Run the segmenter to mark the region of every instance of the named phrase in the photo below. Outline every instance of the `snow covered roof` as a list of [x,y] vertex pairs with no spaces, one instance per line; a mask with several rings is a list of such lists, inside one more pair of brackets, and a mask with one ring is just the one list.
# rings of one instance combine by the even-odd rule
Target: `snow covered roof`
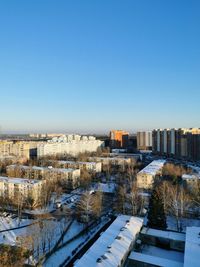
[[91,165],[95,165],[98,163],[96,162],[87,162],[73,161],[57,161],[58,163],[63,164],[76,164],[85,165],[86,164]]
[[162,168],[166,162],[166,160],[155,160],[152,162],[139,172],[139,174],[145,173],[143,174],[149,174],[156,175],[158,171],[162,169]]
[[135,217],[124,215],[119,215],[116,219],[110,226],[99,238],[92,246],[83,256],[80,260],[75,263],[74,267],[93,267],[97,266],[102,267],[106,266],[107,267],[113,267],[120,266],[121,262],[126,254],[130,250],[132,242],[135,241],[137,233],[139,233],[143,223],[143,219]]
[[17,184],[34,184],[41,183],[41,181],[39,180],[30,179],[18,178],[13,178],[0,176],[0,182],[8,183]]
[[168,239],[179,241],[185,241],[185,234],[183,233],[174,232],[170,231],[165,231],[149,228],[143,227],[143,229],[141,231],[142,235],[143,234],[149,235],[157,237],[162,237]]
[[152,266],[156,266],[167,267],[167,266],[172,267],[183,267],[183,263],[178,261],[171,260],[166,258],[162,258],[158,256],[156,256],[140,253],[136,252],[132,252],[129,257],[130,260],[134,260],[139,262],[146,263],[149,265],[152,264]]
[[199,267],[200,265],[200,258],[199,260],[200,252],[200,227],[187,227],[186,232],[185,252],[184,261],[184,267]]
[[46,171],[44,170],[59,172],[71,172],[75,171],[74,169],[70,168],[60,168],[44,167],[34,166],[18,165],[9,165],[8,168],[13,168],[18,167],[24,169],[28,169],[26,170],[30,169],[35,170]]
[[183,174],[182,177],[183,180],[196,180],[200,179],[200,176],[196,174]]

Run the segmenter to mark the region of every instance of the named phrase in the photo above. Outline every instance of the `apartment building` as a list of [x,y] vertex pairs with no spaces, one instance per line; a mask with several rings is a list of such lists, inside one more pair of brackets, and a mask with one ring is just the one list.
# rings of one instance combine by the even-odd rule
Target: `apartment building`
[[21,177],[31,179],[35,179],[51,181],[59,181],[63,183],[63,185],[65,185],[68,190],[76,189],[79,185],[80,179],[80,170],[78,169],[66,168],[68,169],[62,168],[42,167],[33,166],[15,165],[9,165],[11,166],[7,166],[6,170],[8,176],[12,177],[17,175]]
[[115,220],[100,236],[82,257],[75,262],[74,267],[98,267],[115,266],[120,267],[125,266],[125,262],[131,250],[134,245],[143,223],[143,219],[131,216],[123,215],[119,215]]
[[51,161],[48,161],[51,165],[55,166],[62,168],[67,168],[78,169],[83,170],[84,169],[90,172],[97,173],[101,173],[102,171],[102,163],[100,162],[88,162],[70,161],[53,160],[49,160]]
[[131,164],[132,160],[132,158],[130,158],[115,156],[117,157],[92,157],[88,159],[91,160],[95,160],[97,162],[101,162],[103,166],[104,165],[109,165],[118,166],[122,166],[126,165]]
[[16,156],[16,157],[29,159],[30,155],[29,148],[29,144],[28,142],[20,141],[15,141],[1,140],[0,143],[0,157],[9,156]]
[[121,130],[112,130],[110,133],[110,147],[113,148],[127,148],[129,144],[129,133],[125,131]]
[[139,131],[141,132],[137,132],[137,149],[140,150],[151,150],[152,148],[152,132],[150,131]]
[[191,128],[189,129],[185,128],[181,128],[179,129],[157,129],[153,130],[152,136],[153,152],[157,154],[173,157],[182,158],[193,160],[200,160],[200,129],[198,128]]
[[34,180],[19,178],[14,178],[2,177],[1,175],[0,180],[0,196],[15,201],[16,204],[19,198],[20,199],[25,201],[25,200],[30,197],[32,198],[34,202],[38,201],[41,195],[42,191],[42,187],[45,183],[45,181],[43,180]]
[[88,136],[70,135],[65,135],[67,136],[55,137],[53,138],[47,142],[42,144],[37,145],[37,157],[40,158],[46,156],[56,155],[61,154],[67,154],[75,156],[80,153],[89,152],[96,152],[98,148],[100,148],[104,146],[104,142],[99,140],[96,140],[96,138],[92,136],[86,137]]
[[161,175],[162,169],[164,165],[167,162],[164,160],[155,160],[152,162],[138,173],[137,176],[137,184],[138,188],[145,189],[151,189],[153,185],[154,181],[156,177],[157,176]]

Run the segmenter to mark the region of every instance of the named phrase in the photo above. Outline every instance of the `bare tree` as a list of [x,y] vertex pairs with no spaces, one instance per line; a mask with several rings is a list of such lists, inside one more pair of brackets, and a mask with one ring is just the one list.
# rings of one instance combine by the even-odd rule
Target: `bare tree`
[[140,194],[139,193],[138,186],[137,188],[137,183],[135,182],[133,182],[131,188],[129,196],[129,198],[128,198],[131,204],[132,211],[132,215],[137,215],[142,212],[144,205],[144,201]]
[[76,208],[76,212],[77,216],[80,220],[86,222],[84,223],[89,223],[89,220],[94,216],[96,211],[95,210],[96,204],[95,200],[94,195],[87,191],[82,196],[80,200],[77,204]]

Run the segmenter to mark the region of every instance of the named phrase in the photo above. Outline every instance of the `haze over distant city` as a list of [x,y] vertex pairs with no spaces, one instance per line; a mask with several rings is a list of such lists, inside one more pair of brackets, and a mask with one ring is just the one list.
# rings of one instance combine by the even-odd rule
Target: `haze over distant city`
[[20,1],[1,1],[0,6],[0,34],[1,38],[0,47],[0,90],[1,94],[0,117],[1,132],[51,132],[55,131],[105,133],[111,129],[120,128],[133,132],[139,130],[168,127],[199,127],[200,71],[200,1],[196,0],[189,1],[183,0],[153,1],[133,0],[121,1],[88,1],[54,1],[50,0]]

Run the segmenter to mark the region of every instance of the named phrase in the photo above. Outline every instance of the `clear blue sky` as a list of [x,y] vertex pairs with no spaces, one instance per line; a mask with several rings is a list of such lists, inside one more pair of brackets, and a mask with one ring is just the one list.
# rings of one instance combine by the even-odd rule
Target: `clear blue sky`
[[128,130],[132,132],[138,129],[150,129],[160,127],[200,127],[200,0],[194,0],[58,0],[0,0],[0,9],[0,124],[3,131],[29,131],[106,132],[113,128],[118,128]]

